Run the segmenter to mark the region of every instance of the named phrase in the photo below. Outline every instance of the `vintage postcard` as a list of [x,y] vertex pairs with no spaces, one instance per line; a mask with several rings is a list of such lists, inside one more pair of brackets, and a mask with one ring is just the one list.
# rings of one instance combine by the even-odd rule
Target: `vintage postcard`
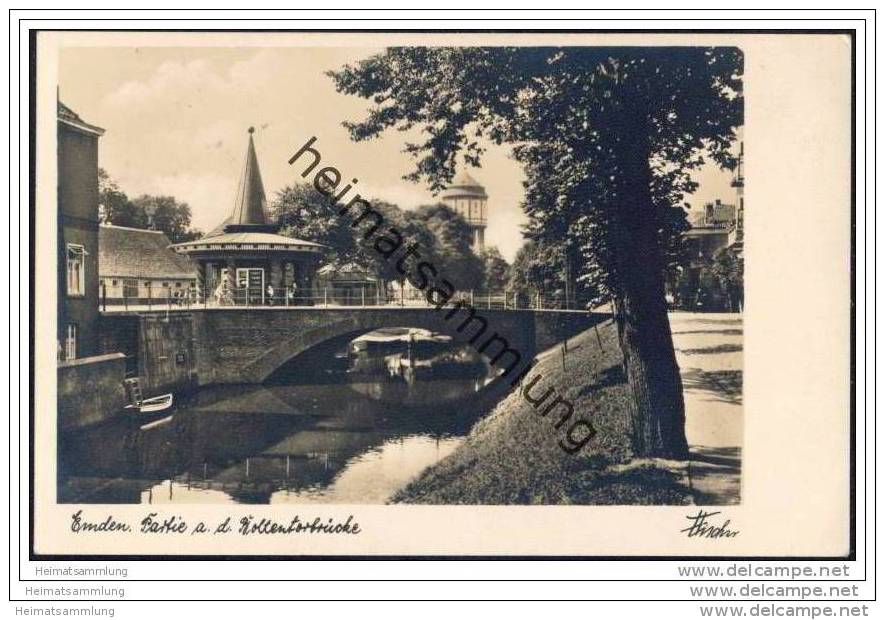
[[852,260],[853,38],[847,33],[214,32],[70,31],[34,34],[35,256],[32,550],[35,556],[662,557],[848,557],[853,553]]

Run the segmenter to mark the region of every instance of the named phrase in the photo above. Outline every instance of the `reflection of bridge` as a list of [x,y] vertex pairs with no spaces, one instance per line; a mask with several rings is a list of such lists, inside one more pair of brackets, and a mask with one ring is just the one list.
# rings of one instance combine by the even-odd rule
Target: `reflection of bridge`
[[155,389],[172,386],[183,378],[185,371],[202,385],[221,383],[261,383],[290,359],[328,340],[346,337],[354,338],[378,328],[407,327],[421,328],[451,336],[456,343],[470,344],[487,356],[498,368],[522,370],[537,353],[605,319],[605,314],[559,310],[511,310],[447,306],[440,310],[430,307],[302,307],[260,307],[196,308],[173,312],[152,310],[106,313],[104,318],[108,331],[121,342],[137,343],[136,351],[124,344],[116,348],[138,358],[139,374]]

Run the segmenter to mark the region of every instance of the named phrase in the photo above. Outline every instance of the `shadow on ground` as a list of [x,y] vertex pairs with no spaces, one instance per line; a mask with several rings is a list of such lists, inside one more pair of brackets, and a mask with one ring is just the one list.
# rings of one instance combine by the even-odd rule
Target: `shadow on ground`
[[721,330],[693,330],[673,331],[672,335],[698,334],[721,335],[743,335],[743,329],[723,329]]
[[689,476],[694,493],[695,503],[701,505],[715,505],[736,504],[740,502],[741,447],[721,447],[717,448],[699,447],[692,447],[691,452],[691,459],[689,467]]
[[572,478],[571,493],[583,497],[588,504],[603,505],[683,505],[689,502],[686,496],[686,489],[682,477],[677,473],[651,466],[643,466],[624,471],[587,472]]
[[700,390],[708,392],[718,401],[737,405],[742,404],[742,370],[731,370],[707,371],[692,368],[684,372],[682,376],[683,388]]
[[607,387],[625,383],[626,379],[623,368],[621,364],[615,364],[597,373],[593,381],[578,390],[577,396],[580,397],[586,396],[594,391]]
[[712,354],[733,353],[742,351],[743,349],[742,345],[738,344],[722,344],[711,347],[683,349],[676,349],[679,351],[687,355]]
[[716,319],[694,318],[681,318],[678,322],[689,323],[721,325],[740,325],[744,322],[742,318],[735,319]]

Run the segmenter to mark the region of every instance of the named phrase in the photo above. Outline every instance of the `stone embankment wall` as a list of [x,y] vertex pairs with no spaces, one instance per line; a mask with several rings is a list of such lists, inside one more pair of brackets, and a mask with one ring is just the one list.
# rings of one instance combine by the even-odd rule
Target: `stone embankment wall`
[[125,375],[125,357],[121,352],[76,359],[58,363],[57,403],[59,430],[69,430],[101,422],[121,412],[126,403],[123,382]]

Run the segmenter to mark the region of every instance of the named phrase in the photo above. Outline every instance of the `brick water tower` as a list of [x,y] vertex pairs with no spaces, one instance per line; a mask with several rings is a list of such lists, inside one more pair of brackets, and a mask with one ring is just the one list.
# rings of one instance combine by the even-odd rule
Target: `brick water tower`
[[484,236],[487,223],[487,203],[488,197],[483,186],[463,170],[454,179],[451,185],[441,195],[442,202],[463,216],[472,229],[473,235],[472,245],[474,250],[478,255],[484,248]]

